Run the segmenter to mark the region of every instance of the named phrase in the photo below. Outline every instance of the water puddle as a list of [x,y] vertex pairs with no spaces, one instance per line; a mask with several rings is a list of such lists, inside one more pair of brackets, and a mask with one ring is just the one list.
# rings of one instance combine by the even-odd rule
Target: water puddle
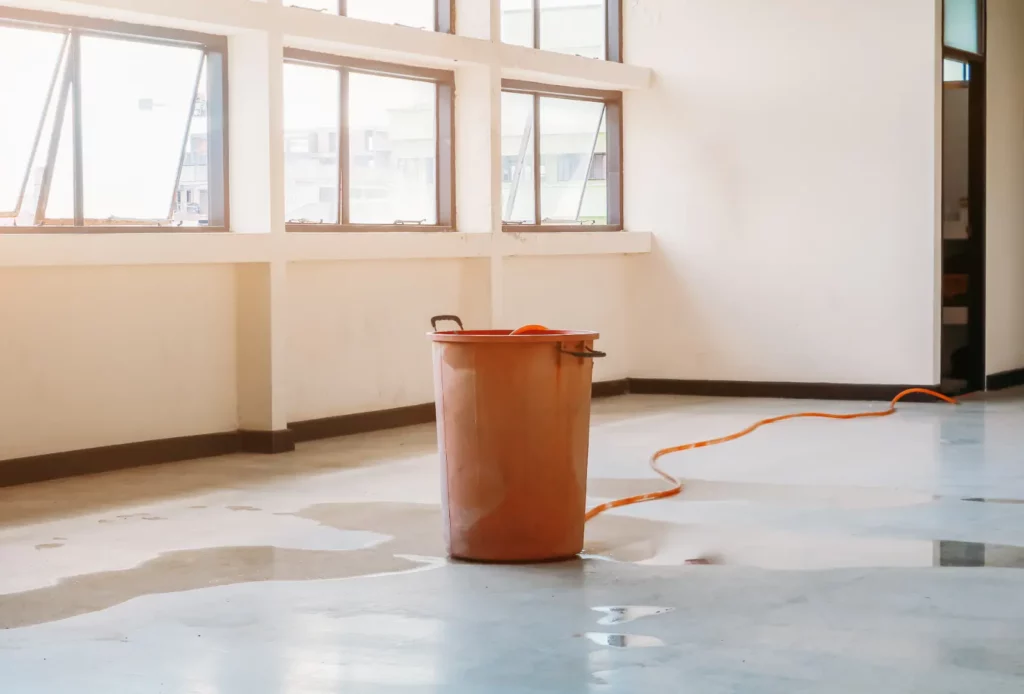
[[606,614],[598,621],[599,625],[607,626],[627,623],[648,617],[656,616],[673,612],[675,608],[667,607],[641,606],[614,606],[612,607],[597,607],[591,608],[593,611]]
[[439,507],[431,505],[377,503],[317,505],[294,514],[345,531],[376,533],[386,538],[382,543],[368,548],[348,550],[305,550],[266,546],[222,547],[164,553],[131,569],[87,574],[65,578],[56,584],[28,591],[0,595],[0,629],[13,629],[70,618],[107,609],[139,597],[236,584],[267,581],[304,581],[385,576],[436,568],[445,564]]
[[620,649],[633,648],[650,648],[665,647],[664,641],[655,637],[643,635],[617,634],[591,632],[584,634],[584,637],[597,645]]
[[693,524],[679,524],[605,514],[588,523],[584,558],[656,566],[732,565],[773,570],[818,570],[852,568],[923,568],[956,567],[1024,568],[1024,546],[948,541],[842,535],[756,527],[735,527]]

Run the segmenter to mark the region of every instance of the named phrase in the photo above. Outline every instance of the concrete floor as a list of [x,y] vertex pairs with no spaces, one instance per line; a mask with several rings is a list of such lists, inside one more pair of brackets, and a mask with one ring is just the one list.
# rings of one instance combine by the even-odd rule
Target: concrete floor
[[[893,418],[852,422],[798,421],[771,427],[733,444],[678,455],[666,466],[692,481],[683,497],[615,512],[590,524],[585,559],[557,565],[508,567],[450,564],[442,558],[434,429],[422,427],[304,445],[297,453],[276,457],[234,456],[0,490],[0,692],[7,694],[121,693],[258,694],[341,692],[614,692],[661,691],[770,693],[829,692],[1021,692],[1024,686],[1024,470],[1024,394],[958,406],[907,405]],[[761,417],[802,409],[853,411],[880,405],[627,396],[595,403],[590,488],[593,501],[659,488],[645,464],[652,449],[734,431]]]

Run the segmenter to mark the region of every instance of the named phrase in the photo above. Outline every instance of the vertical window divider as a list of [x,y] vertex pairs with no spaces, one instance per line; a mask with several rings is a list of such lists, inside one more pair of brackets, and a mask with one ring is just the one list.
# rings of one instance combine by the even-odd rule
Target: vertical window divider
[[209,188],[209,208],[208,224],[213,227],[229,229],[228,140],[226,131],[228,116],[227,52],[212,51],[207,48],[205,57],[207,76],[207,129],[208,133],[207,152],[207,177]]
[[605,0],[606,13],[605,20],[605,59],[612,62],[623,62],[622,0]]
[[346,172],[350,171],[349,165],[350,155],[350,118],[348,105],[349,101],[349,71],[342,68],[339,72],[341,102],[339,112],[340,119],[339,128],[339,168],[338,177],[340,189],[338,198],[339,198],[340,213],[338,218],[341,225],[346,225],[350,223],[350,197],[351,187],[345,178]]
[[539,226],[542,222],[541,187],[541,143],[540,120],[540,108],[541,98],[539,94],[534,94],[533,113],[533,137],[534,141],[533,154],[534,164],[533,168],[534,200],[534,214],[535,224]]
[[[436,83],[435,103],[435,190],[437,201],[436,212],[438,225],[454,231],[456,229],[455,168],[454,97],[454,85],[446,82]],[[448,181],[448,186],[441,185],[442,179]],[[447,186],[447,195],[443,195]]]
[[340,16],[347,16],[347,0],[337,0],[338,8],[338,12]]
[[74,164],[73,168],[74,188],[74,227],[84,227],[84,150],[82,138],[82,108],[81,35],[79,30],[72,28],[71,39],[71,52],[69,56],[69,71],[71,76],[72,88],[73,132],[72,139]]
[[540,18],[541,14],[539,4],[540,0],[531,0],[531,7],[533,26],[533,47],[536,49],[540,49],[541,45],[540,37],[541,29],[541,23]]
[[[606,185],[609,189],[608,204],[608,218],[609,224],[620,227],[624,227],[624,179],[623,170],[624,166],[623,133],[622,115],[623,111],[622,97],[606,104],[606,131],[607,135],[606,176]],[[611,190],[616,190],[616,194],[612,195]]]
[[44,221],[56,163],[57,152],[61,136],[72,84],[71,66],[73,45],[71,36],[69,32],[67,42],[68,53],[66,57],[67,62],[64,67],[65,71],[61,85],[54,119],[53,128],[50,134],[50,141],[35,213],[34,225],[40,226]]

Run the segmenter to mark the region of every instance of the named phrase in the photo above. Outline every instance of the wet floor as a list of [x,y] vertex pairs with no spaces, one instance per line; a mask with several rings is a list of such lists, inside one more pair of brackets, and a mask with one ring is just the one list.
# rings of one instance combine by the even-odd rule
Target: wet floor
[[[960,406],[909,405],[893,418],[856,423],[794,422],[763,430],[736,443],[668,458],[665,466],[688,481],[682,497],[603,515],[589,525],[583,559],[538,567],[476,566],[445,561],[433,432],[426,426],[310,444],[282,457],[234,456],[0,490],[0,689],[4,694],[161,691],[212,694],[300,692],[661,691],[685,686],[700,692],[1019,691],[1024,671],[1024,606],[1020,606],[1024,563],[1023,396]],[[736,431],[754,420],[795,409],[793,403],[628,396],[596,403],[588,493],[593,503],[661,488],[645,464],[652,449]],[[852,412],[864,404],[828,403],[819,408]]]

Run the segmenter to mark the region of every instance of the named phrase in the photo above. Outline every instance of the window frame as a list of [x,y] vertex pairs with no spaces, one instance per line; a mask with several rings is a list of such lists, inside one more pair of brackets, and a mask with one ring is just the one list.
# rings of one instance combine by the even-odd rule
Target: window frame
[[[452,71],[382,62],[286,47],[284,53],[284,63],[331,69],[338,71],[340,82],[340,115],[338,144],[338,223],[330,224],[291,222],[286,219],[286,231],[291,232],[376,232],[409,231],[448,232],[456,230],[454,102],[455,75]],[[406,79],[435,84],[436,89],[435,108],[435,164],[434,168],[436,211],[436,224],[400,223],[385,224],[355,223],[350,221],[351,188],[348,184],[350,166],[349,87],[349,75],[353,73]]]
[[[448,34],[455,34],[455,0],[434,0],[434,32]],[[335,0],[337,7],[337,16],[347,17],[347,0]],[[287,5],[291,8],[323,13],[326,11],[297,5]],[[398,26],[408,26],[397,23]],[[360,20],[364,22],[373,20]]]
[[[0,234],[31,233],[187,233],[226,232],[230,231],[228,160],[228,38],[224,36],[158,26],[151,26],[104,19],[9,7],[0,7],[0,26],[59,33],[66,37],[47,102],[57,99],[57,111],[52,130],[40,197],[33,226],[0,227]],[[189,124],[194,116],[199,79],[205,62],[207,85],[207,173],[209,189],[210,211],[207,225],[183,226],[160,225],[158,220],[133,220],[117,225],[87,224],[84,213],[84,168],[81,95],[80,42],[82,37],[97,37],[169,46],[197,48],[203,51],[204,57],[197,75],[197,87],[193,92]],[[45,210],[54,173],[57,145],[68,103],[72,120],[73,192],[74,218],[72,224],[46,224]],[[169,195],[169,209],[173,210],[189,141],[190,131],[186,125],[178,161],[175,189]],[[32,154],[33,159],[45,135],[42,131],[46,118],[45,110],[41,117]],[[18,204],[19,211],[24,201],[31,164],[31,157]],[[57,81],[62,60],[67,61],[61,85]]]
[[[605,61],[623,63],[622,0],[603,0],[605,8]],[[541,15],[540,0],[531,0],[532,28],[532,48],[542,51],[541,44]]]
[[[622,124],[623,92],[549,85],[518,80],[503,79],[501,91],[514,94],[525,94],[533,97],[534,223],[512,223],[502,220],[502,231],[515,233],[524,232],[620,232],[624,230],[623,198],[623,129]],[[605,106],[605,121],[607,148],[605,170],[605,179],[607,191],[608,223],[604,225],[570,224],[542,224],[542,189],[540,171],[542,134],[540,126],[540,98],[554,98],[601,103]],[[593,164],[593,157],[584,183],[590,183]]]

